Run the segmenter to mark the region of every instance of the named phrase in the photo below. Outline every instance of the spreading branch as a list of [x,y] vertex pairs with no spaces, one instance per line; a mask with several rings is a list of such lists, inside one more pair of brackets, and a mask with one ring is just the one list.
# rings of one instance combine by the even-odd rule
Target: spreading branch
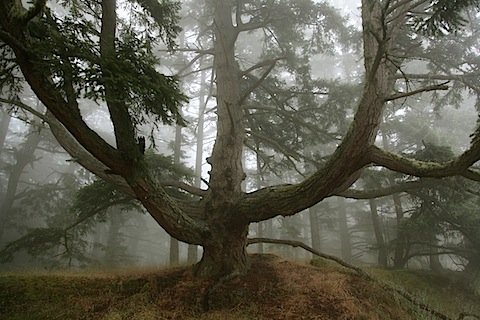
[[466,151],[461,155],[453,160],[444,163],[428,162],[413,159],[409,158],[383,150],[374,145],[370,146],[368,155],[372,163],[385,167],[391,170],[415,176],[422,177],[441,178],[450,176],[459,175],[474,181],[480,181],[480,170],[468,168],[480,159],[480,139],[471,144],[471,148]]
[[47,123],[53,135],[62,147],[72,158],[76,162],[92,173],[109,183],[116,186],[120,190],[131,196],[135,196],[133,191],[122,177],[118,175],[109,174],[109,168],[101,162],[84,148],[70,133],[50,111],[48,110],[45,115],[19,100],[13,100],[0,98],[0,102],[13,105],[36,116],[44,122]]
[[122,152],[125,159],[133,158],[135,154],[134,150],[139,150],[135,147],[136,143],[133,124],[127,108],[122,101],[117,98],[118,93],[125,89],[118,85],[114,71],[116,62],[115,63],[116,49],[115,43],[117,23],[116,5],[114,0],[102,0],[101,30],[100,37],[101,70],[104,80],[105,98],[114,129],[117,148]]
[[405,79],[414,80],[412,79],[421,80],[427,80],[450,81],[462,81],[462,82],[466,79],[479,78],[480,74],[479,72],[471,72],[473,73],[468,73],[460,75],[437,74],[404,74],[406,73],[399,74],[399,73],[392,76],[392,79]]
[[439,90],[447,90],[450,88],[445,84],[449,82],[446,82],[446,83],[435,85],[425,87],[412,91],[401,93],[396,94],[385,98],[385,101],[392,101],[397,99],[404,98],[424,92],[434,91]]

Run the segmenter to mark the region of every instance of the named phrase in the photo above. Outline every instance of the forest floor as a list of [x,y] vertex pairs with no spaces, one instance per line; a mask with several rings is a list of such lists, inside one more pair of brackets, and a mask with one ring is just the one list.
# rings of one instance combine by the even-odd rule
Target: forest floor
[[[225,281],[220,284],[211,280],[198,280],[193,278],[189,267],[162,269],[137,269],[118,271],[97,271],[73,273],[57,273],[29,272],[0,274],[0,318],[5,320],[52,319],[176,319],[180,320],[201,319],[207,320],[264,319],[349,319],[437,319],[381,284],[388,283],[398,290],[404,290],[415,296],[420,302],[428,305],[448,317],[444,319],[459,319],[459,315],[463,312],[480,314],[480,297],[465,289],[455,274],[435,274],[423,271],[398,271],[370,268],[366,271],[378,281],[373,281],[359,275],[354,271],[322,259],[314,259],[310,264],[288,260],[272,255],[252,255],[252,269],[246,276]],[[470,316],[463,319],[475,319]]]

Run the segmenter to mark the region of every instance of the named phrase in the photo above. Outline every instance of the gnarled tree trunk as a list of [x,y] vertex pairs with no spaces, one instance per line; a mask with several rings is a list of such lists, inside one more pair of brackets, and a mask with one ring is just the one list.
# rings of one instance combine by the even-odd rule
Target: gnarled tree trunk
[[238,223],[219,227],[203,246],[204,251],[201,261],[195,266],[194,271],[195,275],[200,276],[225,275],[236,274],[240,275],[246,273],[249,267],[249,262],[246,250],[248,227],[248,223]]

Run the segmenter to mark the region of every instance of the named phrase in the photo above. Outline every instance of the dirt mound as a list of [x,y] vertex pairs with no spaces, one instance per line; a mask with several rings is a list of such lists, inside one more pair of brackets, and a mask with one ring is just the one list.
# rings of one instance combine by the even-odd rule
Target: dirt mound
[[0,313],[3,319],[175,319],[181,320],[196,319],[216,320],[223,319],[350,319],[419,319],[417,311],[413,311],[410,304],[400,297],[352,271],[327,261],[317,261],[316,265],[294,262],[272,255],[252,255],[252,269],[247,275],[221,282],[204,279],[200,280],[192,277],[189,268],[180,268],[147,271],[135,270],[129,273],[92,274],[20,275],[0,275]]
[[224,319],[235,316],[239,319],[362,319],[416,319],[402,301],[393,294],[366,280],[349,270],[328,264],[321,267],[285,260],[273,255],[252,255],[252,269],[247,275],[233,279],[213,288],[215,282],[207,280],[202,281],[184,278],[168,289],[161,286],[156,288],[160,294],[156,298],[155,304],[165,311],[172,310],[171,319],[178,319],[179,310],[184,315],[194,316],[212,314],[231,316]]

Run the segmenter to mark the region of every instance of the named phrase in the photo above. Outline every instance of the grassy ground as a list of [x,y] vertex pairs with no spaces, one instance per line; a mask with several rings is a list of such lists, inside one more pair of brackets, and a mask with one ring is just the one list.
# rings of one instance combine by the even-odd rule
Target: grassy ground
[[[244,277],[233,279],[211,289],[214,282],[210,280],[197,280],[192,277],[188,268],[179,268],[156,270],[137,269],[128,271],[68,273],[21,273],[0,275],[0,319],[24,320],[43,319],[176,319],[182,320],[197,319],[213,320],[228,319],[363,319],[434,319],[413,306],[401,297],[384,289],[381,285],[364,279],[351,271],[322,260],[317,260],[312,264],[294,262],[270,255],[253,255],[252,271]],[[426,302],[453,318],[463,311],[480,313],[480,297],[471,295],[461,287],[453,277],[420,272],[371,269],[367,271],[376,277],[415,294],[422,302]]]

